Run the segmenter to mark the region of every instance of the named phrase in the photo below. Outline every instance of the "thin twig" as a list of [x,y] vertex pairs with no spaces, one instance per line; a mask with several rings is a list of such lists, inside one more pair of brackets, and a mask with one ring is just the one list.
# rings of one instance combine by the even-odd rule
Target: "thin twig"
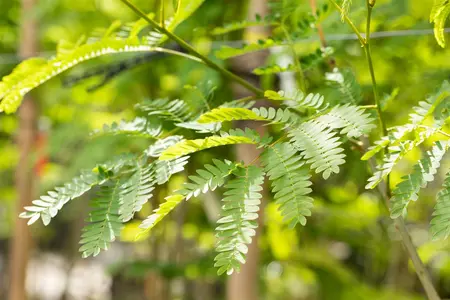
[[207,57],[203,55],[196,50],[189,44],[166,28],[161,26],[156,22],[150,18],[141,10],[133,4],[128,0],[120,0],[130,8],[138,15],[150,24],[166,35],[171,39],[179,44],[183,48],[193,55],[197,57],[203,61],[207,65],[213,69],[219,72],[228,78],[238,83],[250,91],[254,92],[257,96],[263,96],[264,92],[260,89],[254,86],[242,78],[222,67],[217,64]]

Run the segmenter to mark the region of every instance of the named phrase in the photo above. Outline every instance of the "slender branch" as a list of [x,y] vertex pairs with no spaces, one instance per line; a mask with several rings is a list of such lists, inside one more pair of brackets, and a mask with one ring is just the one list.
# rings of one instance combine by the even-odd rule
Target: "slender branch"
[[[403,243],[412,262],[415,268],[416,273],[420,280],[427,296],[431,300],[441,300],[436,290],[433,285],[431,278],[424,264],[420,258],[408,232],[404,221],[402,217],[395,219],[394,223],[396,228],[399,232]],[[372,80],[372,84],[375,102],[377,107],[382,135],[387,136],[387,130],[382,113],[376,79],[371,54],[370,41],[371,19],[373,7],[375,5],[375,1],[371,0],[366,0],[367,8],[366,37],[366,43],[363,45],[365,50],[366,55]],[[386,182],[386,193],[383,195],[387,209],[389,210],[389,200],[391,195],[390,186],[390,177],[387,175]]]
[[170,49],[166,48],[159,47],[155,47],[151,49],[157,52],[161,52],[170,54],[183,57],[200,63],[204,63],[204,61],[199,58],[195,56],[191,55],[185,53]]
[[224,75],[226,77],[238,83],[250,91],[254,93],[259,96],[263,96],[264,92],[260,89],[254,86],[242,78],[222,67],[217,64],[206,56],[202,55],[197,51],[190,45],[182,39],[164,27],[162,27],[156,22],[150,18],[142,11],[128,0],[120,0],[131,9],[138,15],[150,24],[179,44],[183,48],[193,55],[197,57],[203,61],[208,66]]
[[361,44],[362,45],[364,46],[366,42],[366,40],[361,34],[357,28],[347,15],[346,15],[341,7],[337,4],[335,0],[329,0],[344,17],[344,21],[350,26],[357,36]]
[[[356,27],[346,14],[344,14],[342,8],[333,0],[329,0],[344,17],[344,19],[350,26],[356,34],[360,42],[365,51],[372,80],[374,98],[380,122],[380,131],[383,136],[387,135],[387,130],[382,113],[375,75],[371,54],[370,41],[370,37],[371,19],[373,7],[375,4],[375,0],[366,0],[367,8],[366,38],[363,38]],[[396,229],[399,231],[402,241],[415,268],[416,273],[424,289],[427,296],[430,300],[439,300],[441,299],[433,285],[431,278],[419,256],[406,227],[403,218],[397,218],[394,222]],[[379,190],[386,208],[389,213],[389,200],[391,195],[390,186],[390,177],[388,176],[385,182],[385,190],[378,185]],[[372,170],[374,169],[371,164]]]
[[377,106],[377,112],[379,116],[380,123],[382,130],[382,135],[385,136],[387,135],[387,128],[385,123],[382,117],[382,113],[380,99],[374,70],[373,63],[371,55],[370,41],[371,27],[371,19],[373,7],[369,2],[369,0],[365,0],[367,1],[367,7],[368,15],[367,13],[366,32],[366,42],[363,46],[365,51],[371,77],[372,81],[372,85],[375,102]]
[[297,75],[299,75],[295,78],[297,79],[297,83],[302,91],[306,93],[306,88],[305,79],[302,67],[300,61],[298,57],[295,49],[294,44],[286,28],[283,23],[281,26],[285,36],[288,43],[288,46],[292,53],[293,58],[296,71]]

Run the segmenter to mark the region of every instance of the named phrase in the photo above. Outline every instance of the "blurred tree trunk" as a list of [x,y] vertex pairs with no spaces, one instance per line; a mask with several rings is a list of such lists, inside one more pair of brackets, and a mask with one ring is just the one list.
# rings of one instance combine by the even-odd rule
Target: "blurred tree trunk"
[[[259,280],[258,272],[260,252],[258,243],[261,230],[263,223],[262,218],[263,214],[264,200],[262,202],[258,221],[260,225],[257,230],[248,251],[246,264],[241,267],[240,273],[235,273],[227,280],[227,300],[255,300],[259,299],[258,292],[258,278]],[[264,63],[267,57],[268,52],[257,52],[237,58],[233,62],[233,68],[242,74],[251,74],[251,71]],[[268,9],[266,0],[250,0],[247,19],[253,20],[257,14],[263,17],[267,15]],[[252,145],[237,145],[237,159],[249,163],[261,153]],[[244,37],[254,41],[268,36],[267,28],[259,27],[253,27],[246,30]],[[254,122],[240,122],[240,127],[246,127],[254,129],[258,131],[260,135],[264,134],[266,130],[260,123]],[[238,86],[233,86],[235,97],[240,98],[252,95]],[[254,84],[258,84],[258,78],[253,78],[249,75],[246,79],[250,81]]]
[[[31,163],[31,153],[36,140],[37,128],[37,107],[35,102],[28,95],[24,100],[19,111],[19,119],[18,144],[20,157],[16,172],[16,186],[18,198],[17,205],[17,212],[15,215],[32,201],[33,191],[33,169]],[[10,249],[9,260],[10,275],[9,278],[9,300],[22,300],[26,299],[25,283],[26,275],[26,270],[31,243],[31,239],[30,232],[25,220],[16,218]],[[20,30],[20,47],[19,54],[22,59],[35,55],[37,51],[37,22],[32,16],[32,11],[36,1],[34,0],[22,0],[22,9],[21,16],[22,20]]]

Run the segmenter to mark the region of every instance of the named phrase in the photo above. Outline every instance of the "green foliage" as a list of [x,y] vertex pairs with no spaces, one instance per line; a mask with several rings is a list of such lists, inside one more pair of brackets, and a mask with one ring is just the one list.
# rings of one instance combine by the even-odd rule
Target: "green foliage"
[[450,173],[447,173],[444,182],[442,189],[437,196],[437,203],[434,209],[433,215],[433,219],[431,221],[431,226],[430,230],[433,237],[433,239],[447,239],[450,235],[450,181]]
[[432,149],[426,153],[426,157],[420,160],[413,168],[413,172],[409,175],[402,177],[403,181],[397,185],[393,192],[393,196],[390,200],[391,208],[391,218],[397,218],[401,216],[406,216],[407,211],[407,207],[410,201],[417,201],[420,189],[426,187],[427,183],[434,180],[434,176],[437,172],[437,169],[440,165],[440,161],[450,146],[448,142],[436,142]]
[[179,204],[186,198],[182,195],[178,194],[174,194],[167,197],[165,202],[158,207],[151,215],[144,220],[140,226],[142,230],[139,234],[138,237],[142,236],[145,233],[149,231],[167,215]]
[[95,185],[99,184],[102,180],[98,175],[89,171],[85,171],[79,176],[75,178],[70,182],[61,187],[57,187],[54,191],[49,191],[47,195],[41,196],[39,200],[35,200],[31,203],[34,205],[25,207],[26,212],[20,213],[20,218],[29,218],[28,224],[30,225],[37,221],[40,217],[45,225],[48,225],[52,218],[56,216],[59,210],[69,201],[81,196],[88,191]]
[[[314,52],[308,55],[299,58],[302,68],[303,72],[307,71],[311,69],[321,62],[322,62],[332,54],[333,54],[333,48],[328,47],[324,49],[319,48]],[[296,72],[296,66],[291,64],[283,67],[276,64],[271,64],[261,67],[255,68],[252,72],[257,75],[268,75],[280,73],[285,72]]]
[[155,100],[147,100],[142,103],[137,105],[138,109],[144,112],[149,116],[157,116],[163,119],[182,123],[191,119],[192,113],[190,109],[184,101],[180,100],[174,100],[170,101],[166,99],[159,99]]
[[[437,108],[446,109],[440,106],[450,96],[450,84],[445,81],[442,85],[438,92],[427,98],[427,101],[421,101],[418,106],[413,108],[413,113],[410,114],[410,123],[400,126],[395,127],[391,129],[389,135],[376,142],[362,158],[364,160],[370,159],[372,156],[386,148],[388,153],[383,159],[383,163],[377,167],[377,170],[369,180],[365,188],[374,188],[384,179],[390,174],[396,164],[410,151],[424,142],[428,138],[441,130],[445,120],[445,114],[440,110],[436,110]],[[407,139],[410,134],[414,135],[414,139]],[[431,120],[431,126],[427,122]]]
[[170,147],[163,152],[160,157],[160,160],[170,160],[175,159],[188,154],[211,148],[221,146],[227,145],[242,144],[256,144],[256,141],[254,139],[244,136],[237,136],[230,135],[226,136],[213,136],[205,138],[206,139],[187,140],[182,141]]
[[444,48],[446,44],[445,40],[444,31],[445,23],[450,13],[450,2],[447,0],[434,0],[434,4],[431,11],[430,16],[430,22],[434,23],[434,34],[437,41],[440,46]]
[[332,88],[334,93],[332,95],[337,101],[338,103],[349,104],[359,104],[363,100],[361,88],[357,82],[355,76],[352,71],[348,69],[340,70],[337,69],[332,72],[326,74],[327,84]]
[[[140,52],[161,51],[157,47],[167,40],[167,36],[155,31],[145,34],[141,34],[147,26],[146,21],[142,19],[122,27],[118,21],[114,22],[109,28],[104,31],[104,36],[100,39],[87,39],[81,38],[74,44],[67,42],[63,42],[58,46],[56,55],[48,60],[37,58],[30,59],[23,62],[9,75],[4,77],[0,83],[0,110],[9,113],[15,112],[19,106],[24,95],[33,89],[74,66],[91,59],[106,55],[133,52]],[[174,17],[165,22],[168,30],[172,32],[198,8],[205,0],[195,0],[193,1],[181,1],[177,11]],[[149,18],[153,17],[152,13]]]
[[108,135],[122,135],[137,136],[154,139],[158,138],[162,132],[162,126],[159,124],[145,118],[137,117],[131,121],[122,121],[118,123],[115,122],[110,125],[104,125],[102,131],[97,130],[92,134],[97,135],[103,134]]
[[107,250],[111,242],[113,242],[120,233],[122,226],[119,213],[120,207],[120,183],[117,181],[109,185],[106,185],[101,187],[97,198],[92,201],[92,211],[90,212],[88,220],[90,223],[83,228],[83,232],[80,243],[82,245],[79,250],[82,254],[84,258],[91,256],[97,256],[101,250]]
[[318,173],[323,173],[323,178],[325,179],[329,178],[331,174],[336,173],[336,175],[340,171],[339,166],[345,163],[345,154],[341,153],[345,150],[339,146],[342,144],[335,132],[321,123],[310,121],[302,124],[301,126],[289,132],[289,137],[296,148],[300,151],[302,156],[306,159],[306,163],[311,164],[311,169],[314,169]]
[[[28,218],[30,225],[40,218],[46,226],[67,202],[83,195],[98,185],[98,197],[91,201],[94,208],[89,215],[89,223],[83,230],[80,249],[84,257],[97,255],[119,236],[123,223],[130,221],[152,197],[156,187],[167,184],[173,174],[184,171],[189,179],[181,188],[168,195],[163,203],[140,224],[141,235],[150,231],[183,201],[224,186],[222,213],[217,226],[217,254],[215,262],[219,274],[237,272],[246,259],[247,246],[255,235],[263,182],[266,174],[271,183],[271,189],[276,206],[284,222],[292,229],[298,224],[305,225],[313,207],[311,172],[321,174],[324,179],[340,172],[345,159],[343,143],[348,140],[360,144],[356,139],[371,132],[375,125],[374,119],[359,105],[363,100],[363,90],[350,70],[335,70],[325,75],[327,84],[332,91],[328,98],[316,93],[307,94],[299,90],[282,91],[264,90],[264,99],[272,101],[273,107],[253,105],[262,98],[263,91],[248,84],[203,54],[198,53],[179,37],[164,34],[140,19],[136,22],[122,26],[120,22],[115,22],[107,29],[103,30],[101,38],[81,39],[74,44],[62,42],[58,45],[56,56],[50,59],[31,59],[21,64],[0,83],[0,109],[9,113],[15,111],[24,94],[68,69],[87,60],[109,54],[132,52],[168,51],[173,54],[175,50],[159,48],[170,37],[193,56],[181,52],[177,54],[202,62],[248,88],[255,95],[231,102],[226,86],[205,87],[187,85],[181,90],[150,91],[158,97],[181,97],[186,100],[170,100],[166,98],[144,101],[135,107],[138,118],[104,126],[101,133],[111,135],[145,136],[145,144],[136,154],[121,157],[87,172],[33,202],[20,217]],[[434,135],[448,136],[446,125],[450,116],[450,85],[445,81],[440,90],[415,107],[408,124],[391,128],[387,136],[376,142],[363,157],[364,161],[382,152],[382,162],[366,187],[373,188],[388,176],[402,158]],[[224,47],[216,52],[216,57],[222,60],[257,51],[286,45],[285,41],[302,37],[322,21],[327,9],[327,5],[315,12],[305,14],[297,0],[270,1],[273,9],[270,15],[262,20],[258,15],[255,21],[239,21],[213,30],[212,35],[220,35],[254,26],[273,26],[273,37],[240,48]],[[405,214],[409,202],[417,200],[421,188],[433,180],[441,159],[450,145],[447,140],[436,144],[393,191],[391,216],[395,218]],[[247,166],[220,153],[211,151],[216,159],[191,173],[184,169],[190,159],[193,166],[207,156],[187,155],[221,146],[251,143],[261,150]],[[322,88],[317,80],[323,80],[320,63],[333,52],[329,47],[295,59],[303,68],[307,89],[317,91]],[[448,175],[443,188],[438,195],[431,231],[435,238],[447,238],[450,233],[448,200],[450,180]],[[163,23],[170,34],[202,4],[205,0],[181,1],[176,6],[176,14]],[[443,26],[450,10],[448,1],[436,0],[431,16],[439,45],[444,46]],[[254,69],[253,74],[263,75],[261,87],[275,89],[271,84],[275,73],[298,70],[293,66],[281,67],[275,64]],[[232,128],[233,124],[221,124],[240,120],[265,121],[269,127],[268,134],[260,136],[256,130]],[[193,72],[189,69],[179,82],[191,83],[207,71]],[[342,0],[342,17],[347,17],[352,1]],[[314,178],[318,191],[325,185],[320,178]],[[197,91],[194,96],[186,97],[186,90]],[[392,101],[398,91],[393,93],[385,102]],[[162,198],[167,189],[163,188],[158,198]],[[389,108],[381,101],[381,111]],[[393,88],[384,84],[379,86],[384,89]],[[325,198],[329,191],[325,191],[319,195]],[[227,132],[218,132],[222,127],[227,128]],[[157,27],[156,21],[149,22]]]
[[264,169],[272,183],[272,192],[285,221],[289,223],[290,228],[295,227],[298,223],[306,226],[306,217],[311,215],[311,209],[313,205],[313,199],[307,195],[312,191],[310,187],[312,185],[308,171],[304,166],[302,158],[291,144],[287,143],[281,143],[268,148],[264,152],[261,157],[262,164],[264,165]]
[[83,195],[96,185],[104,183],[114,172],[118,172],[121,168],[132,164],[134,156],[130,155],[121,155],[99,166],[92,171],[82,171],[80,175],[69,182],[60,187],[56,187],[53,191],[50,191],[39,199],[32,202],[33,205],[25,207],[25,212],[21,213],[19,217],[29,219],[28,224],[30,225],[37,221],[40,217],[45,225],[48,225],[53,217],[54,218],[66,203]]
[[239,165],[239,164],[227,160],[223,161],[213,159],[214,165],[207,164],[203,167],[206,169],[200,169],[196,171],[197,175],[189,175],[190,182],[184,184],[182,189],[178,192],[185,196],[186,200],[188,200],[192,197],[197,197],[201,193],[205,193],[208,191],[214,191],[218,187],[223,185],[225,178],[229,176]]
[[288,123],[291,119],[295,119],[294,115],[288,109],[284,109],[280,108],[278,110],[272,107],[267,108],[263,107],[259,108],[253,108],[252,110],[244,108],[237,108],[219,107],[221,108],[214,109],[200,116],[197,121],[200,123],[212,123],[229,121],[240,120],[252,120],[271,121],[271,123]]
[[144,161],[136,164],[136,170],[133,175],[124,182],[120,187],[120,206],[119,210],[120,218],[123,222],[127,222],[133,218],[135,212],[139,212],[142,208],[142,207],[153,195],[151,194],[154,189],[155,181],[155,173],[154,164],[148,164]]
[[227,190],[224,194],[221,218],[218,221],[218,225],[216,229],[216,235],[219,239],[215,250],[220,253],[215,257],[215,265],[218,269],[218,275],[225,273],[229,275],[240,270],[240,264],[244,264],[248,250],[247,244],[250,244],[253,236],[258,225],[257,221],[258,217],[259,206],[262,198],[261,192],[264,179],[264,174],[262,170],[255,166],[250,166],[246,167],[238,167],[233,173],[236,177],[225,186]]
[[318,110],[324,109],[326,106],[324,102],[324,97],[319,94],[313,94],[311,93],[306,95],[300,90],[296,90],[287,92],[283,91],[276,92],[271,90],[265,91],[265,97],[271,100],[278,101],[287,101],[291,103],[293,107],[302,108],[310,108]]
[[331,111],[324,115],[320,116],[316,119],[317,122],[322,123],[332,129],[342,129],[339,134],[346,134],[350,138],[357,138],[365,134],[369,133],[372,129],[376,127],[373,123],[374,120],[369,116],[371,115],[365,113],[364,110],[356,106],[346,105],[342,106],[338,106],[334,107]]

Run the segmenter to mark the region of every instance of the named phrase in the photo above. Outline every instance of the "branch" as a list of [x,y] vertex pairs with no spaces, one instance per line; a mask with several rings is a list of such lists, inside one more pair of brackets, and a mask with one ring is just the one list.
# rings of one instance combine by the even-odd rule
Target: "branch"
[[259,96],[263,96],[264,92],[260,89],[254,86],[242,78],[220,66],[207,57],[201,54],[197,51],[190,45],[182,39],[176,35],[165,28],[161,26],[156,22],[150,18],[142,11],[128,0],[120,0],[125,4],[131,9],[138,15],[161,32],[165,34],[170,38],[176,42],[183,48],[193,55],[197,57],[203,61],[208,66],[224,75],[226,77],[238,83],[250,91],[254,93]]

